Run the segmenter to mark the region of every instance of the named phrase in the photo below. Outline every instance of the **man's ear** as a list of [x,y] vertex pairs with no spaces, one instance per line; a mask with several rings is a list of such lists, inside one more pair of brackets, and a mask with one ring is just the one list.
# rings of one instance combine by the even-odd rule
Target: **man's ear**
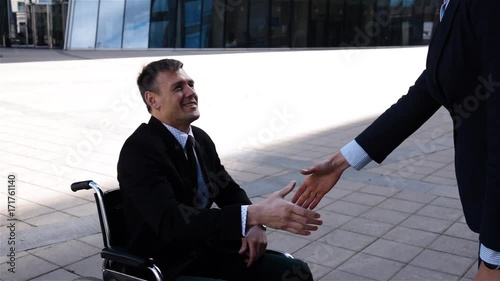
[[154,93],[150,91],[146,91],[145,94],[145,100],[146,102],[151,108],[158,109],[160,105],[157,101],[157,95]]

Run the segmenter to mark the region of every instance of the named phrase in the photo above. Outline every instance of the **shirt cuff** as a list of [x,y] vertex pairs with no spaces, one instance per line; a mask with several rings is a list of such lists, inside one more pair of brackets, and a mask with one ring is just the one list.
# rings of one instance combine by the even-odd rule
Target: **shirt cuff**
[[248,205],[242,205],[241,208],[241,223],[242,233],[242,237],[246,237],[246,229],[247,213]]
[[480,259],[488,263],[496,265],[500,265],[500,252],[493,251],[482,244],[481,243],[480,250]]
[[342,147],[340,151],[348,163],[355,169],[359,171],[360,170],[365,167],[368,163],[372,161],[371,157],[367,154],[363,148],[354,140],[352,140],[352,141],[343,147]]

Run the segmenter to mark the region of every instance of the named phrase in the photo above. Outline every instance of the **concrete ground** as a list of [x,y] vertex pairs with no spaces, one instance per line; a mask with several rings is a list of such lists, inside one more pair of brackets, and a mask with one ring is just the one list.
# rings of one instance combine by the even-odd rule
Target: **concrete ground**
[[[92,191],[70,192],[71,182],[92,179],[107,189],[116,187],[116,160],[123,142],[141,122],[147,122],[148,114],[135,88],[134,79],[144,64],[165,56],[176,57],[184,62],[187,73],[195,78],[202,116],[195,124],[206,130],[213,138],[226,168],[256,202],[295,179],[300,184],[303,179],[298,170],[328,157],[363,130],[381,112],[405,93],[424,67],[426,47],[385,49],[250,52],[158,51],[113,52],[0,49],[0,176],[3,182],[0,192],[0,212],[1,280],[74,280],[81,277],[101,277],[99,252],[102,243]],[[310,236],[305,237],[274,230],[268,232],[269,248],[286,251],[308,262],[316,280],[471,280],[476,272],[478,236],[470,231],[465,222],[455,182],[451,118],[442,109],[381,164],[372,163],[362,171],[347,170],[342,179],[317,207],[325,224]],[[9,188],[8,178],[15,179]]]

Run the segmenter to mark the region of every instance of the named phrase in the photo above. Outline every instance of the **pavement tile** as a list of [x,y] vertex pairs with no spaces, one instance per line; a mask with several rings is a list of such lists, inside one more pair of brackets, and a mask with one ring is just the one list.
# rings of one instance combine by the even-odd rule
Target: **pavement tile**
[[429,204],[432,205],[434,205],[444,207],[456,209],[462,211],[462,207],[461,203],[459,199],[443,197],[439,197],[437,198]]
[[320,281],[373,281],[374,279],[369,278],[353,274],[338,270],[334,270],[319,280]]
[[371,208],[372,207],[364,205],[343,201],[344,200],[339,200],[322,208],[324,210],[338,213],[342,214],[356,217],[362,214]]
[[342,226],[341,229],[354,232],[378,237],[381,236],[395,226],[382,222],[378,222],[361,218],[355,218]]
[[462,216],[457,222],[459,222],[465,224],[467,223],[465,217],[466,216]]
[[459,195],[457,186],[453,186],[441,185],[433,188],[429,191],[428,192],[428,193],[440,196],[442,196],[459,199]]
[[326,198],[339,199],[343,198],[343,197],[348,195],[352,193],[352,191],[340,188],[335,187],[326,194],[325,195]]
[[229,169],[227,169],[227,171],[236,182],[240,182],[241,183],[253,181],[264,177],[263,175],[259,174],[251,173],[242,171],[238,171]]
[[308,236],[300,236],[303,238],[313,241],[315,241],[330,233],[334,230],[334,228],[323,225],[319,227],[318,230],[311,232],[312,233]]
[[477,260],[447,253],[440,252],[426,249],[410,263],[412,265],[426,268],[458,276],[463,276],[474,262]]
[[333,228],[336,228],[341,226],[353,219],[354,217],[336,213],[331,212],[322,210],[319,210],[318,213],[320,213],[321,217],[319,218],[323,221],[323,225],[326,226]]
[[366,235],[353,232],[347,231],[340,229],[337,229],[317,240],[320,242],[339,247],[344,248],[355,251],[360,251],[368,245],[377,239],[376,237]]
[[90,257],[72,264],[68,266],[64,267],[64,269],[83,277],[89,277],[102,278],[102,274],[101,270],[102,266],[102,259],[99,253],[95,255]]
[[391,281],[431,281],[429,280],[436,281],[457,281],[460,277],[452,275],[445,273],[409,265],[406,266],[391,279]]
[[76,240],[68,241],[49,246],[39,251],[31,251],[32,254],[57,265],[61,267],[65,266],[70,264],[84,259],[96,254],[100,252],[100,249]]
[[338,266],[347,260],[356,253],[355,252],[318,242],[314,242],[294,253],[294,257],[310,262],[329,267],[334,268]]
[[432,175],[437,177],[450,179],[455,181],[456,183],[456,174],[454,170],[450,171],[451,170],[440,169],[432,174]]
[[464,223],[459,222],[455,222],[450,228],[448,228],[444,234],[451,236],[470,240],[474,241],[478,241],[479,237],[479,234],[477,233],[472,232],[468,226]]
[[91,202],[87,202],[87,203],[73,207],[72,207],[62,210],[63,212],[67,213],[76,217],[83,217],[94,214],[97,214],[97,208],[95,203]]
[[358,253],[353,257],[343,264],[336,269],[380,281],[385,280],[390,280],[397,272],[403,268],[404,264],[399,262],[393,261],[378,257],[362,253]]
[[338,183],[336,184],[336,188],[344,189],[352,191],[356,191],[360,189],[365,186],[366,186],[366,184],[349,180],[340,179]]
[[95,234],[83,237],[78,239],[79,240],[90,245],[98,248],[101,249],[105,246],[103,246],[102,234],[100,233],[96,234]]
[[21,205],[16,207],[17,217],[20,220],[26,220],[46,214],[54,212],[54,209],[43,206],[39,204],[33,203],[29,202],[31,203]]
[[415,173],[423,175],[428,175],[426,176],[433,174],[436,170],[436,168],[430,167],[425,166],[411,165],[411,171],[413,171]]
[[26,220],[25,221],[30,224],[37,226],[47,225],[50,224],[62,222],[75,217],[72,216],[58,211],[50,213],[46,214],[45,214]]
[[463,211],[455,209],[436,206],[434,205],[426,205],[415,214],[425,216],[442,219],[446,219],[450,220],[455,221],[463,215]]
[[424,206],[424,204],[410,201],[392,198],[389,198],[377,206],[379,207],[393,210],[398,211],[410,213],[414,213],[415,212]]
[[479,241],[474,241],[468,240],[442,235],[432,243],[428,248],[439,251],[472,258],[477,258],[478,254],[479,246]]
[[283,171],[285,170],[281,167],[279,167],[268,165],[257,165],[257,166],[247,169],[246,172],[249,172],[257,174],[266,175],[273,175]]
[[452,221],[416,215],[413,215],[400,224],[403,226],[437,233],[442,233],[454,223]]
[[382,208],[378,207],[373,207],[373,208],[362,214],[361,217],[368,219],[391,224],[396,225],[400,223],[406,219],[410,214]]
[[54,270],[58,268],[56,265],[39,258],[30,254],[28,254],[22,257],[21,257],[16,260],[15,269],[15,273],[9,272],[8,270],[9,266],[5,263],[2,264],[0,269],[1,275],[2,280],[7,281],[15,281],[28,280]]
[[467,278],[473,280],[478,271],[478,263],[476,262],[471,265],[471,266],[464,276],[464,278]]
[[354,192],[342,198],[342,200],[351,202],[365,205],[370,206],[374,206],[378,204],[387,199],[387,197],[383,196],[375,195],[359,192]]
[[315,208],[315,210],[318,210],[322,209],[327,206],[330,205],[336,201],[336,199],[329,198],[325,196],[326,197],[323,197],[319,203]]
[[296,156],[302,157],[306,157],[306,159],[314,159],[318,158],[325,159],[329,157],[333,152],[331,149],[328,149],[329,152],[319,151],[309,150],[300,152],[295,155]]
[[267,236],[268,244],[268,248],[271,249],[286,252],[293,254],[298,250],[311,243],[311,241],[300,237],[296,235],[291,235],[276,231],[272,233]]
[[402,190],[402,191],[392,197],[394,198],[421,203],[427,204],[428,203],[435,199],[437,196],[425,193],[412,191],[408,190]]
[[[311,262],[306,262],[308,265],[310,269],[313,276],[314,280],[317,280],[321,278],[331,271],[331,268],[329,267],[318,264]],[[286,279],[286,276],[283,277],[283,281],[284,280],[300,280],[300,275],[299,277],[298,275],[299,279],[295,278],[295,279],[290,278]]]
[[[61,210],[81,205],[90,202],[87,200],[81,199],[81,198],[65,194],[63,195],[52,198],[49,200],[45,200],[42,204],[46,206],[57,210]],[[40,200],[39,203],[41,203]]]
[[362,252],[365,253],[397,261],[407,263],[415,257],[421,252],[422,252],[423,248],[413,246],[383,239],[379,239],[364,249]]
[[420,163],[414,165],[416,165],[424,167],[428,167],[438,169],[440,169],[447,165],[449,163],[444,163],[436,161],[433,161],[429,159],[425,159],[425,160],[420,162]]
[[402,226],[397,226],[381,237],[390,240],[408,244],[420,247],[426,247],[439,237],[439,235],[435,233],[414,229],[409,228]]
[[388,197],[390,197],[397,193],[401,191],[401,189],[393,187],[381,186],[373,185],[369,185],[364,187],[359,190],[361,192],[377,195]]
[[68,281],[77,279],[79,276],[72,273],[66,270],[62,269],[58,269],[56,270],[48,273],[33,279],[30,280],[33,281]]
[[[2,264],[8,261],[12,261],[11,258],[6,255],[11,253],[8,253],[2,253],[2,255],[0,257],[0,264]],[[29,252],[25,251],[21,251],[19,252],[15,252],[15,258],[16,260],[20,258],[29,254]],[[0,271],[1,272],[3,273],[5,271]]]

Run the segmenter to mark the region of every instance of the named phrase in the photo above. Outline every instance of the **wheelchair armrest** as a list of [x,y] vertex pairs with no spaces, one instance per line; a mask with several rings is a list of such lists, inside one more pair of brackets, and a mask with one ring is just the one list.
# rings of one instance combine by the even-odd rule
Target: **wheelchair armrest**
[[101,258],[107,259],[111,261],[115,261],[125,265],[136,267],[140,267],[144,268],[151,267],[155,264],[152,259],[147,259],[115,249],[108,248],[104,248],[101,252]]

